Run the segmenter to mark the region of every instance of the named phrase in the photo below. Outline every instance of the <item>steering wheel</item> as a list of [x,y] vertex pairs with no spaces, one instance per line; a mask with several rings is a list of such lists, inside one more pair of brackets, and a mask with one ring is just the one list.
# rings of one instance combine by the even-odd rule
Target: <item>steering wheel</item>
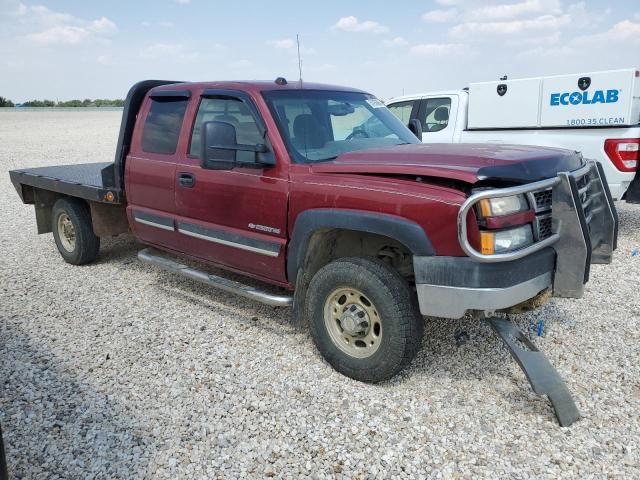
[[361,138],[370,138],[369,134],[365,131],[363,127],[357,126],[353,129],[352,133],[347,136],[345,140],[349,140]]

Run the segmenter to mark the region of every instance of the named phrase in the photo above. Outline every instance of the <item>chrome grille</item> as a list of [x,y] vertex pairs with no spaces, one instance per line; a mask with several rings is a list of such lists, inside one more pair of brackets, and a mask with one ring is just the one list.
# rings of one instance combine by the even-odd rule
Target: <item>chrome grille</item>
[[551,210],[552,200],[552,189],[547,189],[532,193],[534,206],[536,212],[540,212],[544,211]]
[[542,241],[552,235],[552,217],[551,213],[553,192],[551,188],[547,188],[547,189],[535,191],[528,194],[530,204],[536,213],[536,217],[533,225],[534,229],[534,238],[536,242]]
[[552,232],[552,218],[551,214],[546,214],[548,215],[540,216],[536,217],[536,222],[535,222],[537,237],[537,241],[543,240],[551,236]]
[[[552,216],[553,190],[549,188],[529,193],[529,201],[536,214],[536,219],[534,223],[534,237],[536,241],[540,241],[552,235]],[[597,195],[594,195],[598,180],[597,176],[592,169],[587,169],[586,173],[579,177],[575,177],[579,200],[586,219],[587,226],[590,232],[590,224],[597,210],[594,206],[593,202]]]

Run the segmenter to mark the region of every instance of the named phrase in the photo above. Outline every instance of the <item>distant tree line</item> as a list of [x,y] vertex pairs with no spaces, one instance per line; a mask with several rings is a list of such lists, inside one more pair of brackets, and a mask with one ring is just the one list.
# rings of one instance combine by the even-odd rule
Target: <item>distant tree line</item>
[[[89,99],[79,100],[59,101],[45,100],[32,100],[22,103],[21,106],[26,107],[124,107],[124,100],[120,99],[97,99],[93,100]],[[0,96],[0,107],[15,107],[14,103],[10,100]]]

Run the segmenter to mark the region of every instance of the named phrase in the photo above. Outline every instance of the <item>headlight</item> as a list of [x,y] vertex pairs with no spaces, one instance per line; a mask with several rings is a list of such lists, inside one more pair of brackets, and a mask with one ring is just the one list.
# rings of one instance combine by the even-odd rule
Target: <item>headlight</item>
[[525,195],[515,195],[512,196],[484,199],[479,202],[481,213],[483,217],[502,216],[529,210],[529,205]]
[[496,231],[483,231],[480,233],[481,243],[481,254],[493,254],[513,251],[527,246],[533,244],[533,237],[531,225],[524,225],[519,227],[506,230]]

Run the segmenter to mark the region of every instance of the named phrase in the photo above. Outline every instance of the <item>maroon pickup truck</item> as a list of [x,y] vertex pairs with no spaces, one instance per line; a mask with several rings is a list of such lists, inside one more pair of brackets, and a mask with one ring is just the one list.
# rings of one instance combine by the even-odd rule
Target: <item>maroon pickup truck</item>
[[[146,81],[134,85],[127,96],[114,162],[26,169],[9,172],[22,201],[35,206],[38,233],[52,232],[63,259],[72,264],[86,264],[97,258],[101,237],[132,231],[140,243],[150,246],[139,254],[140,259],[225,290],[276,306],[292,305],[295,322],[309,327],[317,347],[334,368],[355,379],[377,382],[391,377],[410,362],[420,347],[425,316],[460,318],[467,313],[533,307],[549,296],[581,297],[591,263],[609,263],[616,242],[617,218],[601,167],[573,151],[506,145],[423,145],[411,131],[420,132],[416,125],[407,128],[374,96],[356,89],[287,81],[281,77],[274,82],[227,82],[189,83]],[[166,256],[167,252],[227,269],[283,288],[273,293],[209,274]]]

